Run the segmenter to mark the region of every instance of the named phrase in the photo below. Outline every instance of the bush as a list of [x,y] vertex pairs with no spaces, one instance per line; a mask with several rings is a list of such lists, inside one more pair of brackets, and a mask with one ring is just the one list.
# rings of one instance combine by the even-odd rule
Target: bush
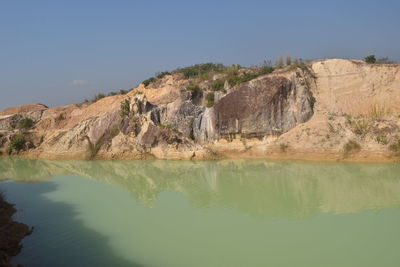
[[21,119],[20,119],[17,125],[18,130],[19,129],[26,130],[32,127],[33,125],[33,120],[30,118],[25,117]]
[[372,64],[376,63],[376,59],[375,55],[370,55],[366,57],[364,58],[366,59],[364,59],[366,63],[371,64]]
[[382,64],[393,63],[393,61],[391,61],[388,57],[385,57],[377,59],[376,63]]
[[283,66],[283,61],[282,56],[279,56],[277,60],[276,66],[279,67],[279,68]]
[[214,93],[210,92],[212,93],[208,93],[206,96],[207,103],[207,107],[211,107],[215,104],[214,100],[215,102],[215,97]]
[[367,134],[370,128],[370,122],[367,120],[363,118],[354,119],[351,117],[352,116],[347,114],[345,116],[346,118],[346,122],[350,127],[353,133],[354,133],[357,135],[362,135],[360,136]]
[[400,156],[400,139],[398,140],[396,140],[398,141],[394,143],[389,146],[389,150],[393,152],[396,156]]
[[151,83],[155,81],[156,79],[154,77],[150,77],[152,78],[147,79],[142,82],[146,88],[150,83]]
[[170,75],[170,72],[166,71],[157,73],[156,74],[157,79],[160,79],[167,75]]
[[238,85],[242,83],[242,79],[241,77],[236,75],[234,75],[226,77],[226,80],[230,86],[234,86]]
[[225,79],[218,79],[216,80],[215,80],[211,82],[211,86],[212,90],[216,91],[220,91],[224,89]]
[[289,145],[287,144],[282,143],[281,145],[280,143],[280,148],[281,152],[287,152],[287,150],[289,147]]
[[126,99],[120,103],[120,113],[121,117],[128,116],[130,112],[130,101],[127,99]]
[[111,138],[113,138],[118,135],[120,131],[118,126],[116,125],[114,126],[113,126],[109,132]]
[[258,72],[257,74],[260,75],[268,74],[273,72],[274,70],[275,69],[271,66],[262,66]]
[[9,150],[12,151],[14,150],[19,151],[23,149],[26,142],[25,135],[21,133],[15,134],[17,135],[12,136],[9,146]]
[[221,72],[225,70],[226,68],[223,64],[207,63],[203,64],[198,64],[191,66],[183,68],[178,69],[174,72],[182,73],[186,79],[198,77],[205,74],[212,72]]
[[198,84],[193,83],[189,83],[191,84],[187,85],[186,89],[190,91],[201,91],[201,90]]
[[353,140],[351,140],[347,142],[344,146],[344,150],[346,154],[355,152],[359,152],[361,150],[361,146],[355,141]]
[[126,94],[131,90],[126,90],[122,89],[118,91],[113,91],[108,94],[108,96],[122,95]]
[[93,102],[96,102],[101,99],[105,97],[106,96],[102,93],[98,93],[97,96],[96,94],[93,100]]
[[288,65],[288,66],[292,64],[291,57],[290,56],[286,56],[286,65]]
[[374,139],[380,144],[387,145],[389,141],[388,140],[386,137],[387,136],[378,136]]

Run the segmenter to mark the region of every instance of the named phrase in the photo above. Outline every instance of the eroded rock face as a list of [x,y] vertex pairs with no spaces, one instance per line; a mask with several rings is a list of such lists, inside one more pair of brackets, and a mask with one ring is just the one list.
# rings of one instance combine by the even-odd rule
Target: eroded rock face
[[313,114],[313,107],[315,100],[312,95],[311,91],[302,77],[301,73],[297,72],[295,76],[290,79],[285,77],[263,77],[243,84],[239,89],[235,90],[223,97],[216,103],[212,109],[207,110],[196,122],[196,138],[200,141],[212,141],[221,138],[226,138],[231,139],[237,135],[241,138],[247,138],[252,137],[261,138],[268,135],[279,135],[291,129],[300,123],[307,121]]
[[[124,96],[108,97],[90,105],[82,107],[77,105],[59,107],[9,115],[0,120],[0,129],[13,130],[22,116],[38,114],[34,117],[36,134],[35,151],[39,156],[63,158],[68,157],[92,158],[98,155],[117,157],[121,150],[124,155],[135,157],[146,154],[173,151],[194,151],[188,155],[194,156],[198,144],[213,142],[222,138],[226,139],[256,137],[263,137],[269,135],[278,135],[309,119],[313,113],[313,97],[306,83],[300,81],[305,73],[293,72],[289,77],[277,76],[264,76],[245,83],[238,89],[229,88],[227,93],[217,92],[215,107],[208,108],[204,107],[204,94],[202,90],[186,91],[178,87],[187,83],[170,76],[158,82],[154,88],[147,89],[140,85],[135,91]],[[129,114],[120,115],[120,102],[129,100]],[[166,97],[162,101],[157,93]],[[148,98],[155,100],[153,104]]]
[[[285,156],[288,149],[293,156],[295,150],[301,159],[306,153],[318,151],[318,156],[327,153],[343,156],[342,146],[349,140],[357,139],[366,149],[365,156],[376,150],[378,154],[391,156],[388,146],[397,142],[398,134],[394,133],[400,126],[399,118],[400,66],[395,64],[371,66],[365,63],[346,60],[326,60],[315,62],[306,68],[289,67],[253,79],[238,86],[230,86],[226,81],[223,90],[215,92],[209,86],[212,80],[198,83],[201,88],[189,90],[187,85],[193,82],[177,75],[168,75],[149,86],[140,85],[127,94],[106,97],[94,103],[82,105],[72,105],[50,108],[40,107],[36,110],[29,110],[0,116],[0,153],[6,154],[13,136],[21,130],[15,128],[22,117],[31,117],[35,125],[26,133],[25,145],[20,153],[29,156],[47,158],[80,158],[131,159],[154,158],[195,159],[236,157],[263,158],[276,153]],[[358,136],[346,120],[346,115],[367,116],[372,107],[379,107],[386,125],[390,126],[390,133],[382,130]],[[207,107],[206,95],[213,92],[215,104],[211,107]],[[125,101],[129,101],[129,113],[121,115],[121,104]],[[358,120],[370,120],[366,117]],[[367,125],[378,125],[371,122]]]

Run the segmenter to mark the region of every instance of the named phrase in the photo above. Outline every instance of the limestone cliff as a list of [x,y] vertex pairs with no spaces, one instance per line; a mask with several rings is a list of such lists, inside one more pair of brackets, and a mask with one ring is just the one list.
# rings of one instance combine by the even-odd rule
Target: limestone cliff
[[[7,109],[0,113],[0,149],[4,155],[18,153],[26,156],[46,158],[78,158],[133,159],[152,158],[175,159],[206,159],[239,157],[244,158],[281,158],[327,160],[398,160],[400,152],[400,66],[396,64],[369,64],[359,61],[331,59],[277,69],[270,73],[265,73],[253,68],[222,71],[196,77],[186,77],[179,72],[163,75],[146,84],[142,84],[125,94],[106,97],[95,102],[51,108],[41,105],[33,105]],[[30,117],[33,124],[26,127],[20,123]]]

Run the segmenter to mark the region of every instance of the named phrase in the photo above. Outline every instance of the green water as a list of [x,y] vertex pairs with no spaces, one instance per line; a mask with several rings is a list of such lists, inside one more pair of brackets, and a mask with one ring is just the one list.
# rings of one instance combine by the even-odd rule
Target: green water
[[9,201],[17,205],[18,211],[14,218],[35,227],[34,233],[23,241],[24,249],[12,262],[30,266],[249,266],[306,266],[363,266],[400,266],[400,164],[357,164],[244,161],[195,162],[183,161],[43,161],[12,158],[0,158],[0,190],[6,194]]

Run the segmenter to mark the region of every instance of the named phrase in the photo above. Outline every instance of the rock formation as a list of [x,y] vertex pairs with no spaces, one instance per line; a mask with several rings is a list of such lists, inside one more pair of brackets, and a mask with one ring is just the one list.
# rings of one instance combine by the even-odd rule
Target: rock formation
[[[227,72],[213,73],[207,77],[185,77],[180,71],[165,75],[146,85],[142,84],[123,95],[109,96],[92,103],[49,108],[42,105],[33,105],[10,108],[0,113],[0,150],[3,155],[14,154],[44,158],[73,158],[136,159],[151,158],[174,159],[255,158],[281,158],[327,160],[398,160],[400,152],[400,66],[396,64],[367,64],[361,61],[333,59],[316,61],[307,64],[276,69],[271,73],[258,73],[256,69],[241,69],[233,76]],[[19,121],[29,117],[34,123],[32,128],[21,129]]]

